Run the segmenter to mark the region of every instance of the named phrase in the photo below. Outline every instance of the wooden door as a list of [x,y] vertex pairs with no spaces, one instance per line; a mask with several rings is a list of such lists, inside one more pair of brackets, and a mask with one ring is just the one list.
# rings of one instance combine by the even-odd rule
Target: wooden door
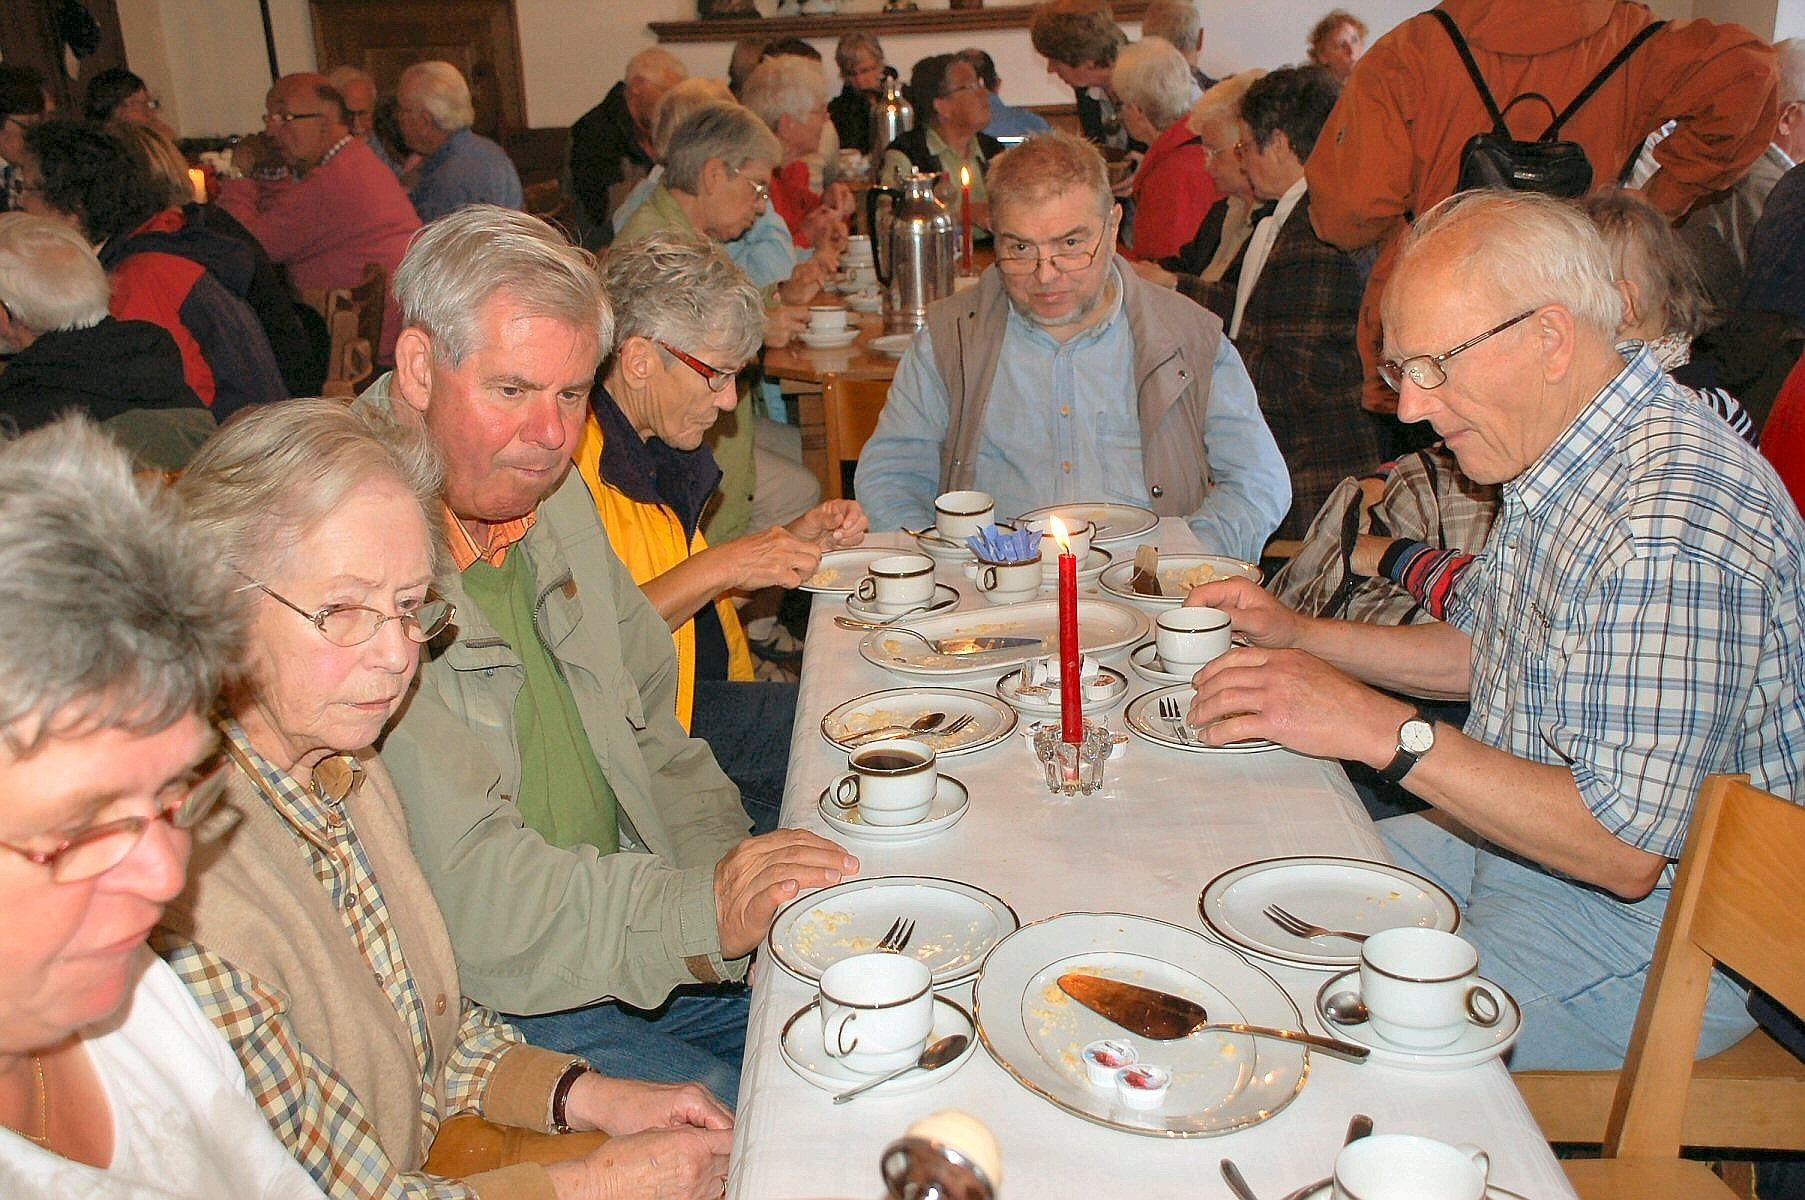
[[442,60],[454,64],[468,79],[475,103],[475,130],[504,144],[527,126],[518,35],[512,0],[311,0],[315,45],[321,72],[346,64],[362,68],[372,76],[383,94],[392,95],[402,70],[417,61]]
[[97,52],[82,60],[66,53],[59,31],[57,4],[52,0],[0,0],[5,15],[0,18],[0,56],[7,62],[33,69],[43,78],[59,114],[79,116],[88,81],[101,70],[126,64],[115,0],[85,0],[84,6],[100,28],[101,38]]

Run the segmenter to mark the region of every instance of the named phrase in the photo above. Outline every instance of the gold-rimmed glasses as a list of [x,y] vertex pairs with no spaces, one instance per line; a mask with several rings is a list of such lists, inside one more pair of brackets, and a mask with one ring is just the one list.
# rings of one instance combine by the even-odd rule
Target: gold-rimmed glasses
[[153,813],[108,821],[70,835],[52,846],[34,849],[0,841],[0,847],[48,869],[55,883],[74,883],[92,879],[112,870],[133,852],[154,822],[163,820],[176,829],[189,830],[200,824],[225,792],[230,762],[222,749],[169,786]]
[[1408,377],[1415,386],[1423,390],[1433,390],[1447,381],[1447,374],[1442,364],[1532,316],[1540,308],[1531,308],[1492,327],[1445,352],[1433,355],[1417,355],[1401,360],[1384,360],[1379,365],[1380,374],[1385,383],[1395,391],[1400,391],[1404,378]]
[[1066,274],[1076,273],[1089,267],[1103,247],[1111,228],[1111,220],[1106,217],[1096,240],[1087,251],[1079,251],[1066,248],[1043,255],[1040,247],[1025,242],[1012,240],[1006,234],[997,239],[996,265],[1002,273],[1017,276],[1024,276],[1036,273],[1042,261],[1049,261],[1056,271]]
[[455,606],[429,590],[417,607],[395,614],[386,614],[367,606],[347,604],[326,605],[311,613],[252,577],[238,571],[254,587],[313,624],[326,640],[343,648],[352,648],[370,641],[385,624],[398,620],[403,635],[413,642],[423,644],[430,641],[446,628],[455,613]]

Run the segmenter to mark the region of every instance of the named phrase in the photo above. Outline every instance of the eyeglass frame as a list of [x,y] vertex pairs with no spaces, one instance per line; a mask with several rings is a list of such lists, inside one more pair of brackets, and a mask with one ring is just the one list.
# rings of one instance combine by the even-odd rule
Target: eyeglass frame
[[738,376],[738,370],[730,371],[714,366],[681,350],[675,346],[661,339],[653,339],[655,344],[671,354],[681,363],[700,375],[710,391],[717,394],[724,393]]
[[759,183],[744,173],[742,166],[727,166],[730,176],[742,178],[753,188],[755,197],[758,203],[768,205],[770,201],[770,188],[768,183]]
[[[184,784],[182,798],[160,806],[151,814],[122,818],[92,826],[61,840],[55,847],[45,850],[33,850],[0,840],[0,847],[50,871],[53,882],[61,884],[79,883],[100,877],[115,868],[135,851],[152,825],[158,821],[165,821],[175,829],[186,831],[197,827],[214,808],[224,793],[229,779],[230,758],[222,748],[188,773],[190,781]],[[119,854],[90,872],[75,876],[59,877],[56,866],[71,852],[106,838],[130,833],[129,839],[121,838]]]
[[1411,382],[1421,390],[1428,391],[1439,387],[1447,381],[1447,373],[1441,364],[1533,316],[1542,306],[1537,305],[1477,335],[1442,353],[1416,355],[1400,360],[1384,359],[1377,365],[1381,379],[1394,391],[1401,392],[1401,385],[1411,364],[1426,361],[1441,377],[1432,383],[1422,383],[1411,374]]
[[[446,614],[429,629],[421,623],[416,612],[386,614],[367,605],[351,604],[328,604],[311,613],[244,572],[235,572],[262,592],[307,620],[329,644],[350,650],[374,640],[384,625],[392,621],[402,621],[402,635],[416,644],[426,644],[444,630],[455,615],[456,606],[429,588],[421,605],[435,601],[446,605]],[[350,644],[341,643],[325,633],[324,623],[331,615],[348,610],[361,610],[375,613],[379,619],[367,637]],[[420,636],[408,631],[408,621]]]
[[[998,248],[993,259],[1000,273],[1016,277],[1027,277],[1037,273],[1043,261],[1048,262],[1061,275],[1077,274],[1093,265],[1110,233],[1110,227],[1119,209],[1112,208],[1110,214],[1105,217],[1095,244],[1083,257],[1084,261],[1076,266],[1062,266],[1057,259],[1063,256],[1077,257],[1069,251],[1043,255],[1039,246],[1035,246],[1036,254],[1031,258],[1020,256],[1008,256],[1002,253],[1000,245],[1008,235],[998,234],[994,238]],[[1027,264],[1026,269],[1013,268],[1004,264]]]
[[323,119],[326,114],[322,111],[307,113],[278,113],[264,112],[263,117],[263,123],[267,125],[273,122],[286,126],[302,120],[311,119]]

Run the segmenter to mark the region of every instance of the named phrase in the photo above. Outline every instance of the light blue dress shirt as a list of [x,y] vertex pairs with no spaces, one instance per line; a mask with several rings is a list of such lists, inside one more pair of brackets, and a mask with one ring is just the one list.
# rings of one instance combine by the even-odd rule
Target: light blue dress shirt
[[999,94],[992,92],[989,96],[991,122],[982,131],[989,136],[998,138],[1013,137],[1029,137],[1050,131],[1051,127],[1045,118],[1030,110],[1009,105],[1002,101]]
[[429,222],[469,204],[486,203],[519,210],[525,207],[522,186],[513,163],[498,144],[466,128],[454,131],[448,139],[421,163],[418,180],[408,195],[423,223]]
[[[1144,506],[1148,503],[1135,389],[1134,348],[1117,277],[1111,313],[1096,325],[1062,344],[1011,309],[976,453],[974,486],[993,495],[999,517],[1009,517],[1047,504],[1108,500]],[[1203,440],[1215,486],[1188,522],[1206,551],[1254,560],[1292,502],[1288,471],[1259,410],[1253,385],[1234,347],[1223,337],[1213,367]],[[924,327],[904,353],[877,429],[861,452],[855,491],[875,531],[931,525],[949,416],[949,394],[937,371],[929,331]]]

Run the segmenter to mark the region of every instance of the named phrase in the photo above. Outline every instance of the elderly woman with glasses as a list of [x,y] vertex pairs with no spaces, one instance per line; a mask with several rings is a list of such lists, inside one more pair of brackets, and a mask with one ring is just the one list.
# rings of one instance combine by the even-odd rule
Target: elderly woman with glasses
[[21,1197],[315,1198],[321,1193],[281,1146],[247,1094],[243,1070],[176,977],[144,944],[165,903],[182,888],[192,828],[219,797],[223,774],[207,712],[237,651],[242,626],[229,577],[186,523],[172,497],[138,488],[125,455],[90,424],[70,418],[0,448],[0,652],[0,910],[0,1196]]
[[722,475],[703,439],[718,418],[738,405],[733,378],[757,350],[761,323],[759,293],[718,247],[693,235],[664,233],[616,246],[603,265],[603,281],[615,314],[615,339],[576,458],[617,553],[672,631],[679,666],[678,717],[693,735],[708,742],[723,770],[738,784],[758,834],[775,828],[787,771],[788,734],[794,717],[796,690],[793,684],[756,682],[732,596],[770,586],[794,587],[814,574],[824,550],[858,544],[866,532],[866,518],[853,500],[828,500],[791,521],[712,546],[699,529],[701,513]]
[[[220,707],[218,736],[229,758],[229,784],[221,809],[203,830],[205,879],[172,902],[156,937],[159,948],[233,1046],[276,1133],[332,1196],[584,1196],[593,1194],[715,1196],[724,1184],[731,1118],[703,1089],[606,1079],[570,1056],[530,1047],[494,1014],[461,998],[456,964],[441,913],[409,846],[401,804],[371,745],[408,695],[423,645],[448,626],[455,613],[430,590],[440,542],[437,459],[422,435],[333,401],[303,400],[250,413],[198,454],[179,484],[196,523],[237,577],[253,614],[249,650]],[[500,1126],[557,1132],[602,1130],[618,1136],[594,1149],[594,1138],[544,1145],[541,1161],[476,1172],[467,1157],[448,1167],[427,1159],[447,1118],[468,1113]]]
[[1131,243],[1124,255],[1133,260],[1158,260],[1178,253],[1197,233],[1207,213],[1220,197],[1209,170],[1210,153],[1185,121],[1192,104],[1194,84],[1187,61],[1170,42],[1156,36],[1123,48],[1112,70],[1112,88],[1120,102],[1121,117],[1131,136],[1149,147],[1132,181],[1135,218]]

